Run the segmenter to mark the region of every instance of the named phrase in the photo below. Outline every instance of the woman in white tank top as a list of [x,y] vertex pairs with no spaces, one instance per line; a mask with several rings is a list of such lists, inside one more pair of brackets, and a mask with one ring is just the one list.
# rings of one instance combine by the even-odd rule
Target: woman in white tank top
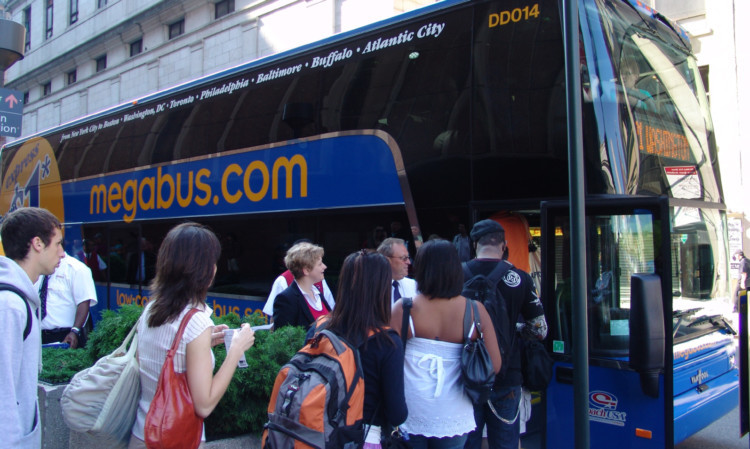
[[[427,242],[418,250],[414,264],[414,272],[419,294],[413,300],[408,333],[405,353],[404,388],[408,411],[407,421],[400,427],[408,432],[412,449],[459,449],[463,447],[469,432],[475,429],[475,424],[472,404],[464,392],[461,377],[461,353],[463,346],[463,322],[466,300],[461,294],[463,286],[463,274],[457,252],[454,246],[448,241],[437,240]],[[496,373],[500,370],[501,358],[494,330],[489,315],[482,304],[477,304],[485,341]],[[390,326],[400,331],[403,314],[402,300],[394,305]]]

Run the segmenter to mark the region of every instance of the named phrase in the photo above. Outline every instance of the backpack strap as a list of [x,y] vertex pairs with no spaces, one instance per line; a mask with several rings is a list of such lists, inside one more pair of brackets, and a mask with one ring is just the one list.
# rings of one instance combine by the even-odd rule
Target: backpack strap
[[[505,274],[508,271],[514,266],[507,261],[501,260],[490,273],[486,276],[489,281],[496,285]],[[462,262],[462,267],[464,275],[464,279],[468,280],[475,276],[474,274],[468,266],[467,262]]]
[[32,325],[31,316],[32,312],[27,298],[25,294],[21,290],[14,286],[6,283],[0,283],[0,291],[5,290],[10,291],[18,295],[23,301],[26,307],[27,313],[27,319],[25,328],[23,334],[23,341],[30,335]]
[[331,401],[327,407],[329,419],[331,420],[335,427],[339,425],[345,425],[346,418],[347,406],[351,398],[354,393],[359,380],[364,378],[359,350],[351,342],[328,329],[322,329],[316,338],[327,337],[336,353],[340,355],[345,352],[347,348],[352,351],[355,361],[356,369],[350,385],[345,385],[346,393],[340,404],[346,404],[342,407],[338,407],[335,401]]
[[464,279],[467,280],[471,279],[474,275],[467,265],[467,262],[463,262],[461,263],[464,275]]
[[409,297],[410,298],[402,298],[402,310],[403,314],[402,316],[401,337],[405,349],[408,332],[410,313],[413,304],[413,300]]
[[[512,264],[506,261],[500,261],[497,265],[487,277],[488,281],[494,284],[496,289],[499,282],[504,276],[513,266]],[[510,346],[509,351],[513,352],[516,342],[516,333],[515,326],[516,318],[509,315],[507,318],[510,322]],[[506,312],[512,313],[511,304],[506,302]]]
[[[326,314],[317,318],[314,322],[310,324],[306,332],[305,342],[307,342],[313,338],[323,330],[327,328],[328,322],[330,319],[330,314]],[[322,302],[325,303],[325,301]]]
[[506,261],[500,261],[492,271],[487,275],[487,279],[491,282],[496,286],[502,278],[513,266],[513,265]]

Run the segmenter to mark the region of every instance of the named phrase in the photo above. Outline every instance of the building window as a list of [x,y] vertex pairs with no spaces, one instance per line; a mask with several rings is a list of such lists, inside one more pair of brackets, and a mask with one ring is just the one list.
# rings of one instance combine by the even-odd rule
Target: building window
[[136,56],[136,55],[140,54],[143,50],[143,43],[142,39],[139,39],[135,41],[130,43],[130,57]]
[[95,59],[96,65],[96,72],[100,72],[106,69],[107,65],[107,58],[106,54],[99,57]]
[[705,0],[655,0],[653,5],[657,11],[663,14],[671,19],[676,20],[705,15],[706,11]]
[[97,0],[97,8],[101,9],[107,5],[108,0]]
[[184,34],[184,19],[182,19],[169,25],[168,32],[168,39],[172,39],[183,34]]
[[42,85],[42,96],[47,96],[52,93],[51,81]]
[[74,84],[77,80],[77,70],[75,69],[67,73],[67,84],[69,85]]
[[31,5],[23,10],[23,24],[26,29],[25,40],[25,51],[29,51],[31,47]]
[[77,22],[78,18],[78,0],[70,0],[69,9],[69,22],[71,25]]
[[23,104],[25,105],[29,103],[29,93],[30,92],[26,91],[24,92],[23,93]]
[[230,13],[234,12],[234,0],[222,0],[215,3],[215,19],[218,19]]
[[53,34],[53,0],[46,0],[45,22],[46,38],[47,39],[51,38]]

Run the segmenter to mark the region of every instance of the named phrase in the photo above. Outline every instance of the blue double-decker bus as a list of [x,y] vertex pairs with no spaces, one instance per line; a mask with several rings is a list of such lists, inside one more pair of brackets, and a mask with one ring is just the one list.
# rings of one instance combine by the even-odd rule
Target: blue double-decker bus
[[[421,241],[435,237],[450,238],[480,219],[491,217],[506,223],[511,260],[537,279],[551,332],[545,343],[555,362],[553,381],[545,391],[537,392],[524,446],[573,448],[573,378],[588,374],[591,447],[670,448],[736,407],[738,397],[726,216],[712,122],[690,39],[677,25],[635,0],[579,0],[584,169],[581,180],[585,190],[586,248],[571,248],[564,48],[560,3],[556,0],[447,0],[369,26],[207,76],[10,143],[0,152],[0,214],[25,206],[47,207],[65,223],[65,246],[71,257],[90,257],[94,250],[106,265],[98,276],[99,309],[146,302],[157,248],[169,228],[186,219],[209,224],[221,238],[224,250],[208,300],[217,315],[234,312],[244,315],[261,309],[289,244],[304,236],[324,246],[328,283],[333,286],[344,256],[392,235],[405,238],[412,254]],[[572,366],[572,308],[570,255],[575,251],[586,252],[589,373],[576,373]]]

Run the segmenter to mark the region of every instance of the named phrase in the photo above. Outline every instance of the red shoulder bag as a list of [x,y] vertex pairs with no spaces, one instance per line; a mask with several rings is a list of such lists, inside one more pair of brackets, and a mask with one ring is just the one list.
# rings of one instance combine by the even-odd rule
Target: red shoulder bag
[[200,445],[203,428],[203,418],[198,416],[195,411],[187,380],[187,372],[181,373],[174,373],[174,357],[189,319],[199,310],[195,308],[188,311],[182,320],[171,347],[168,352],[161,371],[156,392],[147,414],[144,429],[144,437],[146,445],[149,449],[196,449]]

